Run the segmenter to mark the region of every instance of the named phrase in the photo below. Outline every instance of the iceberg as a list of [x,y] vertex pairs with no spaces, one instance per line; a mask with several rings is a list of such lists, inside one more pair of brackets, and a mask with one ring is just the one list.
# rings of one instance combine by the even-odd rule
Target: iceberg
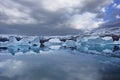
[[61,39],[56,38],[52,38],[54,39],[51,39],[47,42],[44,43],[45,46],[50,48],[51,49],[56,49],[54,50],[59,49],[60,49],[61,45],[62,45],[62,41],[59,40]]
[[66,40],[63,45],[64,46],[70,48],[78,46],[77,45],[77,43],[75,41],[71,40]]
[[91,51],[102,52],[106,52],[106,50],[112,50],[114,47],[114,43],[112,39],[113,38],[107,37],[103,37],[93,36],[91,37],[84,37],[80,39],[78,40],[80,41],[77,41],[79,44],[77,47],[78,50],[83,51]]
[[105,53],[113,53],[119,51],[120,51],[120,40],[114,41],[112,36],[107,36],[85,35],[80,35],[75,36],[65,36],[67,37],[63,36],[64,37],[60,36],[49,36],[45,37],[41,36],[43,37],[37,36],[31,37],[26,36],[20,37],[19,38],[15,36],[10,36],[5,38],[9,41],[2,42],[4,41],[0,41],[0,52],[3,49],[7,49],[9,53],[10,52],[13,55],[18,52],[22,52],[25,53],[31,51],[35,52],[36,53],[40,53],[40,51],[56,50],[63,49],[72,49],[76,50],[80,52],[85,52],[102,53],[102,54]]

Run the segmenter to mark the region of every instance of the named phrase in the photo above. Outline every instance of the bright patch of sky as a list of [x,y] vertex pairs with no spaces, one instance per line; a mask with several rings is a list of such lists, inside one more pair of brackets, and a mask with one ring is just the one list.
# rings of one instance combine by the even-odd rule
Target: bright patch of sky
[[105,13],[106,11],[105,18],[103,18],[107,21],[113,21],[117,19],[119,19],[120,15],[120,0],[114,0],[114,3],[112,3],[106,7]]

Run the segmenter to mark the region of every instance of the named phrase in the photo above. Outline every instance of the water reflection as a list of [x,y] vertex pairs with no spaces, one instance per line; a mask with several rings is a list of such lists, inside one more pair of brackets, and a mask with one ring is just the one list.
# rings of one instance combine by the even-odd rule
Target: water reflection
[[40,52],[45,54],[34,54],[28,53],[30,54],[17,55],[16,53],[16,56],[5,55],[1,55],[0,58],[0,80],[120,80],[120,76],[119,78],[120,72],[120,59],[118,58],[116,58],[101,56],[85,54],[82,53],[78,55],[72,55],[78,53],[73,51],[71,55],[70,52],[63,50],[58,50],[56,51]]
[[58,50],[68,50],[66,49],[73,51],[75,50],[81,52],[88,53],[99,54],[109,56],[120,57],[119,50],[120,52],[120,46],[119,48],[120,45],[118,44],[107,44],[103,46],[100,46],[100,44],[93,44],[89,45],[91,46],[87,45],[83,44],[85,45],[78,45],[74,47],[59,46],[54,46],[50,47],[52,46],[46,47],[40,47],[35,45],[35,46],[30,47],[29,45],[25,45],[13,46],[4,47],[0,47],[0,52],[8,53],[12,53],[10,54],[14,55],[19,52],[26,53],[32,51],[36,53],[40,53],[42,51]]

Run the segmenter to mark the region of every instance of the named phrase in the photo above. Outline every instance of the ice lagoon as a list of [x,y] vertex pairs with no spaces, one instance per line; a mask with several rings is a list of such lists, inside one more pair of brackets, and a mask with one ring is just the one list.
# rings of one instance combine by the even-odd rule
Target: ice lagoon
[[120,80],[120,67],[119,48],[119,41],[112,41],[112,37],[106,37],[102,38],[94,36],[91,37],[77,38],[77,40],[75,41],[70,39],[63,42],[65,40],[60,41],[60,38],[55,38],[48,40],[41,46],[40,47],[41,43],[39,43],[39,38],[37,37],[33,39],[34,38],[25,38],[18,41],[15,37],[9,37],[10,40],[5,42],[1,42],[0,57],[0,80]]

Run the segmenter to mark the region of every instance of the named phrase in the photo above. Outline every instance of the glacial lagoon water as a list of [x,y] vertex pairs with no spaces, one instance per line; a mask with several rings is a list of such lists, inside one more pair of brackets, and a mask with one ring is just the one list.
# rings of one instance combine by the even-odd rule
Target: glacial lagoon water
[[47,46],[42,48],[38,46],[37,47],[36,40],[34,45],[32,45],[32,47],[27,44],[24,43],[24,40],[23,42],[18,44],[12,43],[9,44],[8,47],[1,47],[0,50],[0,80],[120,80],[120,55],[119,49],[120,51],[119,44],[114,44],[112,40],[111,39],[106,41],[107,40],[100,39],[98,38],[94,40],[88,40],[87,42],[85,38],[83,41],[77,42],[80,43],[80,44],[76,46],[73,41],[67,41],[65,45],[63,46],[59,45],[61,44],[54,45],[48,44],[51,46]]
[[30,52],[24,53],[20,53],[22,52],[17,53],[14,56],[9,53],[0,53],[0,80],[120,80],[120,58],[104,56],[102,55],[101,55],[82,53],[75,50],[65,49],[63,50],[54,50],[42,51],[39,53]]

